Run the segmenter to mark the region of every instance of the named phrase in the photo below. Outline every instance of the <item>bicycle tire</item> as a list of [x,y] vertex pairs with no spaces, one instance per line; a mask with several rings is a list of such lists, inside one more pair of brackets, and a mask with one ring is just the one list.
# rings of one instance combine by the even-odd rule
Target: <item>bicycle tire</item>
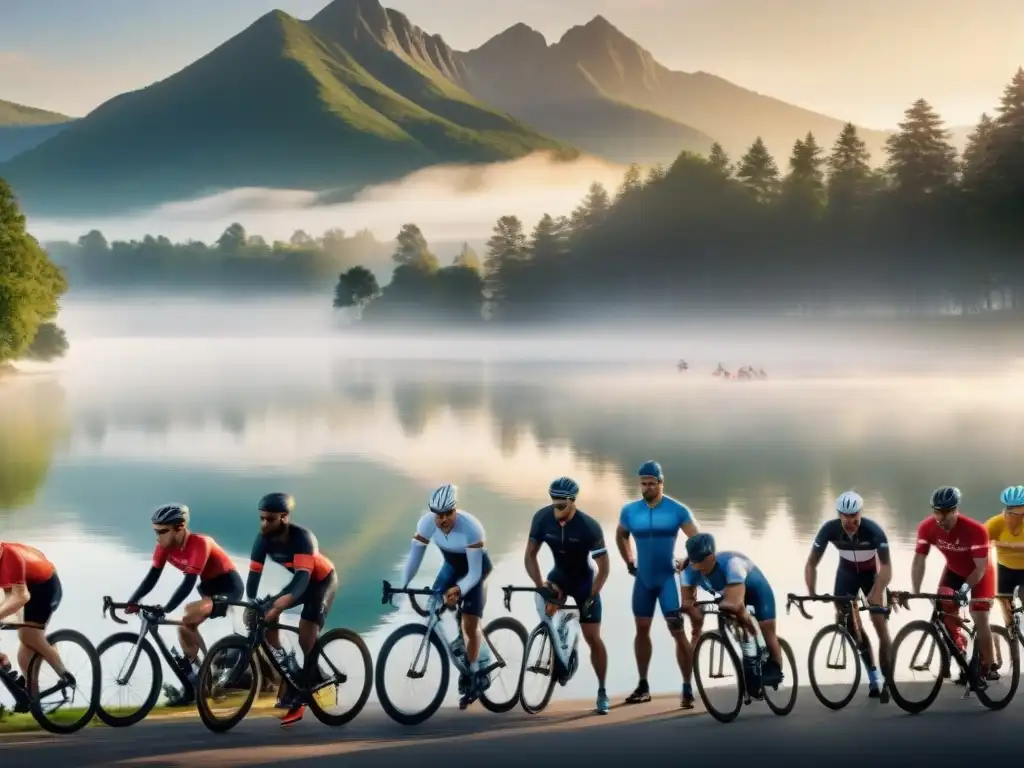
[[787,690],[792,691],[788,704],[779,706],[772,700],[772,690],[764,687],[764,695],[765,701],[771,711],[778,716],[785,716],[792,712],[798,696],[799,686],[798,673],[795,656],[791,647],[785,639],[778,637],[778,641],[784,657],[788,660],[793,680]]
[[[694,676],[697,688],[706,710],[715,719],[723,723],[728,723],[735,720],[743,706],[745,687],[742,664],[738,655],[730,643],[721,634],[718,630],[710,630],[703,633],[694,647],[693,656],[694,661],[693,668]],[[717,710],[710,702],[704,684],[704,674],[698,661],[699,657],[699,652],[704,645],[710,646],[715,643],[720,644],[733,667],[737,682],[736,687],[736,703],[734,708],[728,711]]]
[[138,633],[128,632],[119,632],[105,638],[96,649],[97,655],[100,660],[101,674],[103,666],[102,659],[104,653],[119,644],[128,644],[134,647],[137,643],[141,651],[135,665],[138,665],[144,657],[151,663],[153,670],[153,682],[149,694],[137,711],[129,715],[116,715],[104,709],[102,698],[103,689],[101,683],[101,693],[97,703],[96,717],[108,727],[127,727],[142,721],[152,710],[159,699],[163,680],[163,670],[160,657],[148,638],[143,638],[140,642]]
[[[539,623],[530,633],[524,646],[524,655],[519,680],[520,702],[522,709],[529,714],[538,714],[544,710],[550,702],[556,682],[554,672],[555,656],[554,639],[550,636],[550,631],[545,623]],[[538,640],[542,642],[547,641],[549,652],[548,678],[544,694],[539,704],[535,705],[528,703],[523,693],[525,677],[532,647]]]
[[[384,676],[388,658],[395,644],[404,637],[411,635],[427,635],[427,626],[420,624],[407,624],[400,627],[387,638],[382,645],[377,657],[375,673],[375,681],[378,698],[383,709],[391,718],[400,724],[410,726],[419,724],[430,718],[442,704],[448,689],[450,673],[450,663],[446,649],[436,633],[430,632],[428,647],[432,647],[438,655],[441,666],[441,681],[438,692],[426,708],[415,714],[404,714],[395,707],[388,694]],[[427,659],[429,663],[429,649]]]
[[[852,701],[856,694],[860,684],[862,675],[861,666],[862,661],[855,641],[851,634],[845,627],[835,624],[830,624],[821,628],[812,640],[808,655],[808,664],[809,682],[813,693],[822,705],[834,711],[842,710]],[[853,683],[846,695],[838,699],[830,699],[819,684],[816,676],[814,660],[819,646],[832,634],[839,635],[840,643],[846,652],[851,653],[854,660],[855,673]]]
[[[250,710],[262,686],[260,667],[250,647],[248,638],[238,635],[229,635],[219,640],[211,647],[201,663],[197,677],[196,704],[201,721],[211,732],[222,733],[233,728],[244,719]],[[232,650],[238,651],[247,666],[251,677],[248,693],[244,702],[237,713],[228,718],[221,720],[212,713],[206,694],[211,684],[213,660],[221,653]]]
[[[890,672],[889,688],[892,699],[900,708],[911,714],[918,714],[930,707],[937,697],[943,684],[944,672],[948,670],[950,661],[948,649],[938,631],[931,622],[924,620],[914,620],[905,625],[894,638],[891,651],[893,668]],[[940,654],[941,672],[937,677],[929,694],[920,702],[910,702],[899,690],[900,683],[896,680],[895,660],[898,658],[899,648],[914,632],[922,632],[936,644]]]
[[308,696],[309,706],[316,718],[323,724],[334,727],[346,724],[355,718],[363,709],[370,695],[373,684],[373,661],[369,650],[361,636],[352,630],[337,627],[321,635],[306,661],[304,676],[307,685],[318,676],[318,658],[324,653],[324,649],[330,642],[343,641],[353,644],[359,651],[365,673],[364,682],[352,708],[340,715],[330,714],[323,709],[313,695]]
[[[493,713],[504,713],[512,710],[519,702],[521,694],[521,673],[516,676],[517,684],[515,692],[510,700],[503,702],[498,702],[488,697],[488,692],[492,690],[493,685],[480,694],[479,701],[484,708]],[[524,648],[525,654],[525,647],[528,637],[525,627],[517,620],[508,616],[497,618],[489,623],[484,629],[485,638],[495,631],[505,629],[509,629],[518,637]]]
[[[1019,685],[1020,677],[1020,659],[1018,646],[1012,642],[1005,627],[997,626],[991,626],[993,635],[998,635],[1005,638],[1011,654],[1010,674],[1011,678],[1008,695],[1003,699],[997,701],[988,696],[988,689],[975,691],[979,701],[990,710],[997,711],[1005,708],[1013,699]],[[977,666],[979,653],[978,644],[975,642],[972,654],[972,666]]]
[[[46,642],[52,646],[62,642],[71,642],[82,648],[89,659],[92,673],[92,684],[88,699],[89,703],[79,718],[72,722],[55,722],[48,719],[48,713],[44,712],[38,697],[33,697],[30,701],[30,711],[34,719],[44,730],[56,734],[64,735],[76,732],[87,725],[95,716],[98,704],[101,681],[101,672],[98,655],[94,646],[82,633],[68,629],[60,629],[46,636]],[[34,654],[30,661],[27,673],[27,691],[38,690],[38,676],[43,660],[39,654]]]

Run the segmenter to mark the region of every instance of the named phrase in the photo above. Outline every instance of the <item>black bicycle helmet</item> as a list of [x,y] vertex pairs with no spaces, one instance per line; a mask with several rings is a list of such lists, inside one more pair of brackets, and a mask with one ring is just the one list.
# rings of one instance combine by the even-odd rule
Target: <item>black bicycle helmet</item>
[[176,525],[188,522],[189,516],[189,508],[183,504],[165,504],[156,509],[152,515],[151,520],[152,524],[157,525]]
[[946,511],[959,508],[962,498],[962,494],[958,488],[950,486],[943,486],[934,491],[931,498],[931,505],[934,510],[942,511]]
[[293,495],[283,492],[276,492],[265,495],[260,501],[258,508],[261,511],[277,514],[289,514],[294,511],[295,503]]

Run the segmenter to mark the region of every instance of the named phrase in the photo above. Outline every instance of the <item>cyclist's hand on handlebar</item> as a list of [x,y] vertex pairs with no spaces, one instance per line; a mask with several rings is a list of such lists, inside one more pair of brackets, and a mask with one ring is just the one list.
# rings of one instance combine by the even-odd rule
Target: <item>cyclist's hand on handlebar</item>
[[461,590],[457,585],[450,588],[445,592],[444,599],[446,605],[453,607],[456,605],[461,596]]
[[139,613],[140,607],[136,604],[132,603],[125,606],[124,613],[131,615]]

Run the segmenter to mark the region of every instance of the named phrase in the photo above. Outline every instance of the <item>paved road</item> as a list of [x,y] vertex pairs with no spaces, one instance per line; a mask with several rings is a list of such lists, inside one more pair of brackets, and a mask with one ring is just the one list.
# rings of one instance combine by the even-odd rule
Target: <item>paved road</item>
[[450,768],[454,764],[497,766],[635,766],[638,758],[653,766],[696,760],[725,752],[736,765],[788,765],[871,766],[908,765],[912,761],[937,765],[970,765],[983,756],[988,765],[1020,757],[1017,745],[1024,704],[1019,700],[1001,712],[987,712],[975,699],[961,700],[962,690],[949,685],[932,708],[919,716],[906,715],[892,704],[882,705],[863,696],[840,713],[824,709],[806,687],[789,717],[774,717],[763,703],[753,703],[731,724],[721,725],[699,710],[680,712],[675,698],[660,697],[648,704],[616,707],[604,717],[586,711],[587,703],[557,701],[541,716],[529,716],[519,710],[496,716],[476,707],[464,712],[446,708],[425,724],[411,728],[396,725],[381,712],[368,708],[352,724],[335,730],[322,726],[310,715],[293,729],[283,730],[270,718],[251,718],[226,735],[211,734],[197,720],[146,722],[126,730],[91,728],[69,737],[18,734],[0,738],[0,764],[5,768],[25,766],[150,766],[157,768],[256,766],[328,766],[344,761],[346,768],[414,765],[418,768]]

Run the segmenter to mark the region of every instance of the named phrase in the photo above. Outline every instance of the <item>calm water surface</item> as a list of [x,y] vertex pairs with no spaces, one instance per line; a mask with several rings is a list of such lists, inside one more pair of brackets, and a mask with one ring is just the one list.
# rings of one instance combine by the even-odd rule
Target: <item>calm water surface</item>
[[[812,538],[838,492],[854,486],[894,541],[895,586],[908,587],[912,536],[934,486],[956,482],[964,491],[968,513],[981,520],[997,511],[999,490],[1022,479],[1024,406],[1013,384],[989,379],[795,379],[754,383],[726,383],[651,363],[564,365],[462,360],[353,360],[310,341],[287,345],[258,339],[148,339],[84,339],[59,369],[20,375],[0,383],[0,536],[40,547],[60,568],[66,595],[52,627],[77,627],[97,642],[116,628],[99,616],[102,595],[126,599],[148,569],[154,543],[148,515],[158,503],[177,499],[191,505],[194,529],[214,536],[244,571],[257,526],[256,501],[269,490],[289,490],[298,499],[295,521],[312,529],[337,568],[342,586],[328,623],[362,632],[375,655],[384,637],[409,615],[380,605],[381,580],[398,578],[412,532],[430,490],[443,481],[460,485],[460,505],[483,521],[495,570],[489,581],[488,619],[504,614],[499,586],[527,581],[521,558],[532,512],[545,503],[548,482],[569,473],[583,486],[579,506],[601,521],[610,544],[621,504],[637,495],[634,471],[648,457],[663,463],[667,492],[691,506],[703,528],[715,534],[721,548],[744,551],[765,571],[781,604],[787,591],[803,592],[802,568]],[[611,654],[608,688],[624,692],[635,684],[630,603],[632,581],[615,553],[611,578],[604,592],[604,632]],[[657,691],[676,690],[679,679],[668,634],[657,620],[650,682]],[[810,638],[821,624],[781,613],[781,627],[802,662]],[[594,676],[587,663],[562,695],[593,695]],[[164,601],[178,585],[180,575],[170,567],[152,597]],[[818,571],[821,590],[830,589],[837,556],[830,550]],[[442,561],[432,547],[416,580],[428,583]],[[529,627],[536,622],[531,600],[523,598],[512,610]],[[203,634],[212,639],[231,628],[224,621],[207,624]],[[264,583],[281,586],[288,575],[270,566]],[[936,554],[929,561],[926,584],[936,580],[942,564]],[[909,618],[903,613],[893,619],[895,629]]]

